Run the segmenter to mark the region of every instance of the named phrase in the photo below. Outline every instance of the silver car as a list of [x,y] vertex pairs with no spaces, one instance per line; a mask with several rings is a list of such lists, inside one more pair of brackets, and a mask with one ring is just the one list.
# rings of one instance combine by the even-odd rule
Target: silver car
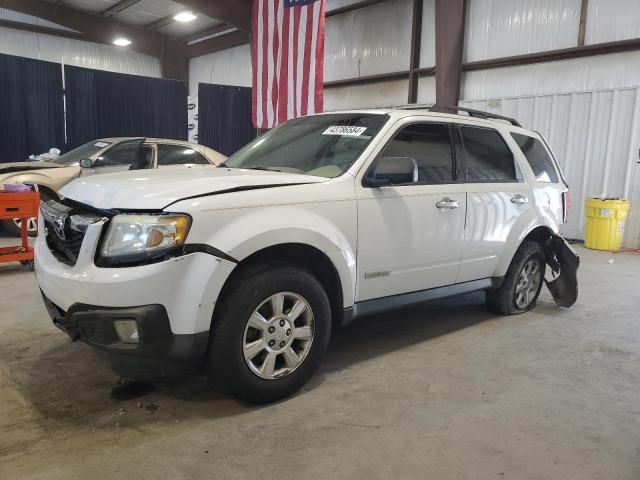
[[[44,200],[57,199],[57,191],[65,185],[78,177],[90,175],[130,170],[216,166],[225,161],[227,157],[209,147],[184,141],[167,139],[128,137],[98,139],[87,143],[51,161],[4,163],[0,164],[0,190],[4,184],[23,183],[35,185]],[[2,221],[2,227],[11,233],[20,235],[21,219]],[[37,224],[35,218],[29,220],[28,227],[29,235],[34,236],[37,232]]]

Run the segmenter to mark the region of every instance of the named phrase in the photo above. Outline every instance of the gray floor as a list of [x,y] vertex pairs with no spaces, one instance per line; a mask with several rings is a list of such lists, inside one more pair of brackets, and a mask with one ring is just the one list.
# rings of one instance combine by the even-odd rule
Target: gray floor
[[122,478],[153,479],[235,478],[240,479],[292,478],[575,479],[639,479],[640,470],[640,255],[613,255],[580,249],[583,265],[580,271],[581,299],[570,311],[554,307],[546,290],[536,311],[518,317],[498,318],[485,311],[481,295],[472,295],[361,320],[335,334],[321,370],[303,392],[286,401],[260,408],[245,406],[223,396],[202,374],[190,373],[178,381],[157,384],[155,391],[136,399],[118,400],[117,377],[97,361],[91,350],[82,344],[72,344],[49,323],[32,273],[12,265],[0,267],[0,479],[83,479]]

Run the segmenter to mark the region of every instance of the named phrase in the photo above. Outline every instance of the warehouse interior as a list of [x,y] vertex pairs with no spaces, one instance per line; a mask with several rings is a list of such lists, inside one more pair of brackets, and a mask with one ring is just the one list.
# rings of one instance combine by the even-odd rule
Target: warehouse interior
[[[162,375],[140,381],[109,367],[98,349],[64,336],[51,321],[41,280],[34,274],[32,247],[43,236],[43,225],[3,217],[0,248],[15,244],[23,228],[21,255],[0,265],[0,479],[149,478],[497,478],[637,479],[640,475],[640,413],[638,406],[640,242],[640,3],[636,0],[320,0],[95,0],[0,0],[0,191],[23,162],[53,161],[92,143],[102,148],[124,140],[153,153],[159,173],[169,184],[183,159],[171,160],[172,147],[210,170],[271,133],[256,121],[256,72],[274,68],[251,48],[259,35],[268,33],[255,18],[262,1],[281,9],[320,5],[324,55],[309,62],[320,71],[321,112],[364,110],[372,113],[399,106],[433,105],[456,106],[510,119],[545,139],[571,196],[558,230],[580,257],[578,299],[570,309],[557,307],[554,295],[543,286],[535,308],[517,316],[501,316],[486,310],[484,293],[478,291],[361,317],[331,332],[327,352],[316,374],[290,398],[259,406],[235,399],[199,365],[162,364]],[[78,156],[69,177],[43,180],[36,189],[42,202],[80,188]],[[612,247],[592,247],[588,235],[595,215],[612,225]],[[587,203],[592,199],[624,203],[626,219],[611,224],[609,207],[594,211]],[[14,181],[31,185],[40,183],[26,176]],[[271,200],[269,190],[262,190],[261,201]],[[393,228],[391,222],[376,226],[381,231]],[[189,199],[202,196],[195,185]],[[154,197],[145,191],[130,198]],[[299,241],[294,233],[282,243]],[[212,246],[221,259],[229,256]]]

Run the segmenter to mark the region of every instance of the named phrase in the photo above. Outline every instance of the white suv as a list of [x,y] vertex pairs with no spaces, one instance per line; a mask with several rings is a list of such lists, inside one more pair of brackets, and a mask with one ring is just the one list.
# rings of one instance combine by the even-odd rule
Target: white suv
[[269,402],[294,393],[314,374],[326,349],[333,327],[356,317],[445,296],[484,289],[489,309],[501,314],[523,313],[535,306],[549,263],[555,278],[547,283],[558,305],[569,307],[577,298],[578,257],[557,232],[568,212],[568,190],[560,169],[543,137],[519,126],[515,120],[470,110],[453,114],[441,107],[402,108],[328,113],[293,120],[263,135],[217,168],[119,173],[79,179],[61,189],[62,200],[43,203],[36,249],[36,275],[53,322],[70,336],[113,354],[176,360],[205,359],[222,385],[239,398],[252,402]]

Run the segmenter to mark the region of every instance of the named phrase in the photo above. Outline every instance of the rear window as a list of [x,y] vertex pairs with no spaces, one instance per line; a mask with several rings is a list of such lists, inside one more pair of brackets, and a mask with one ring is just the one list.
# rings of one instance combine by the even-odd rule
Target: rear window
[[552,183],[559,183],[559,178],[553,161],[548,152],[540,140],[526,135],[511,133],[512,136],[524,154],[537,180],[541,182]]
[[460,128],[464,149],[468,182],[513,182],[517,181],[513,154],[500,134],[495,130],[489,128],[471,127],[464,126]]

